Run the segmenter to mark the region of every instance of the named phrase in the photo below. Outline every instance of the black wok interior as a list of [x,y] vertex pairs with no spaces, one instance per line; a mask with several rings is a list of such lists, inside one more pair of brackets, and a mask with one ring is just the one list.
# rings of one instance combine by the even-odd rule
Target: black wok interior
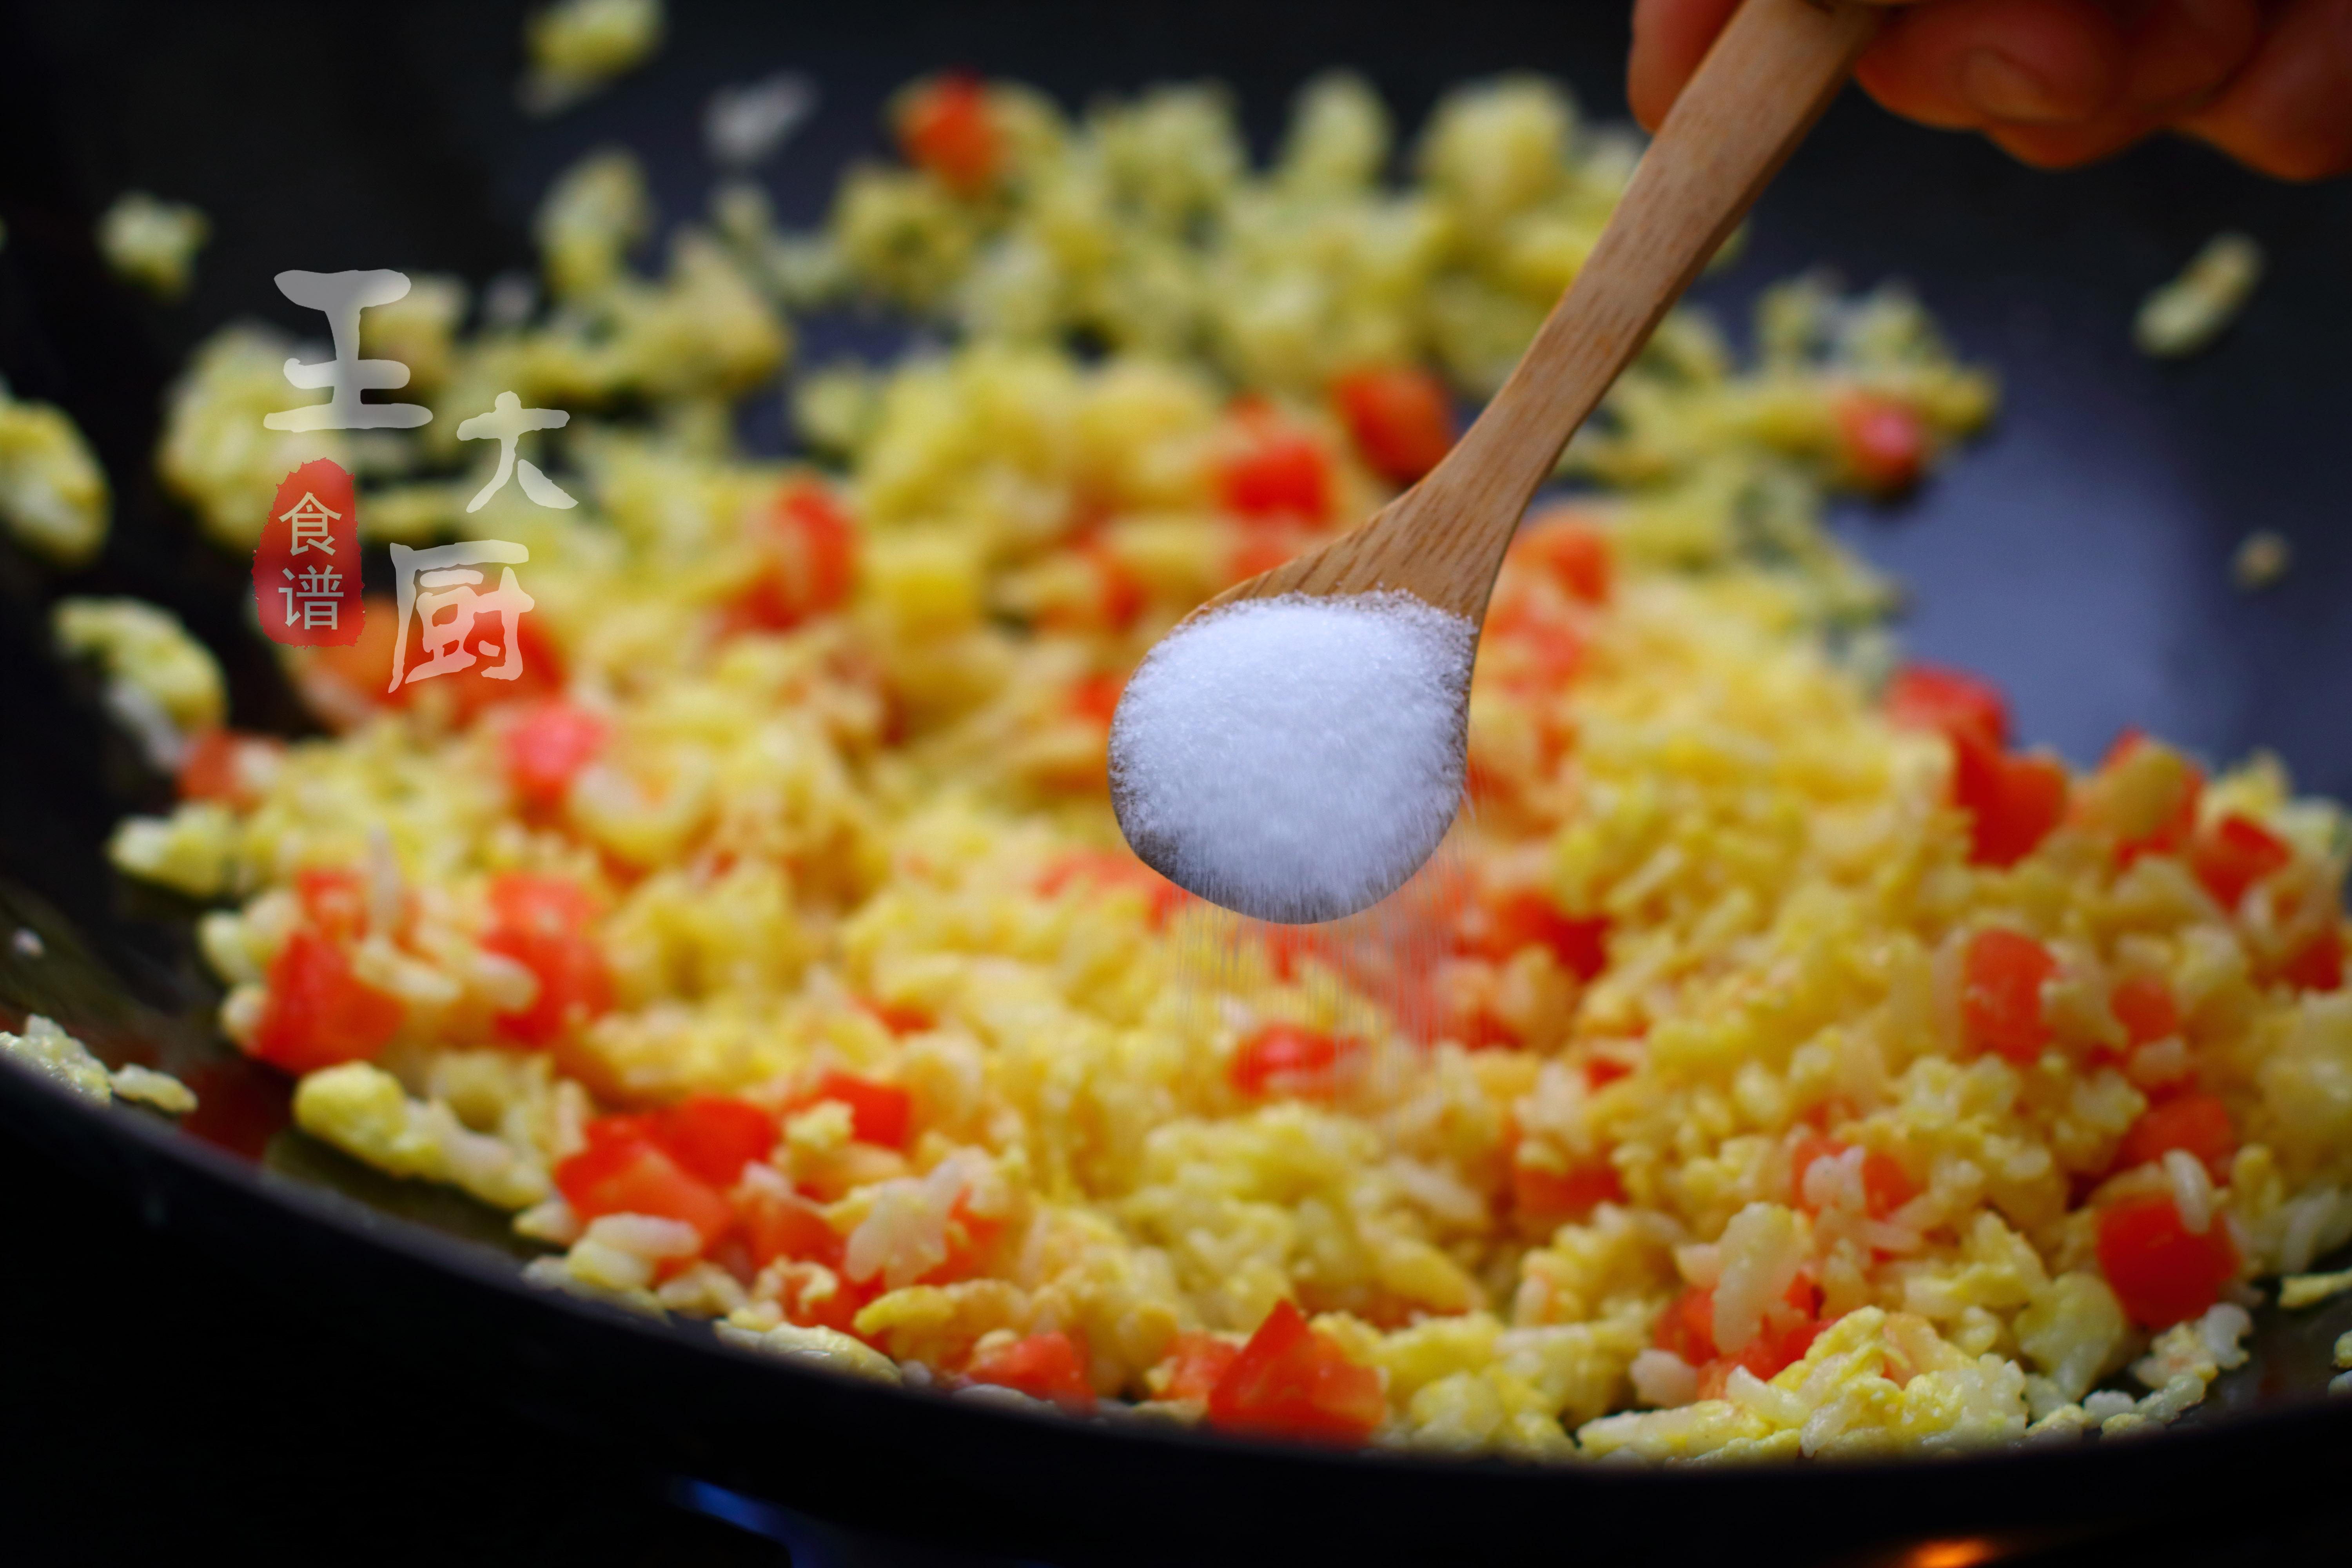
[[[2316,1396],[2352,1307],[2263,1320],[2260,1355],[2177,1432],[2133,1445],[1878,1469],[1597,1473],[1315,1455],[1029,1420],[833,1384],[715,1352],[703,1335],[525,1290],[494,1223],[462,1201],[402,1188],[269,1128],[268,1086],[229,1091],[243,1116],[209,1147],[132,1110],[92,1112],[0,1074],[0,1188],[47,1265],[0,1281],[7,1338],[51,1347],[0,1358],[0,1394],[39,1415],[41,1468],[5,1467],[50,1510],[128,1453],[176,1468],[181,1511],[394,1497],[378,1532],[486,1500],[485,1469],[550,1498],[499,1515],[521,1544],[627,1545],[562,1519],[566,1487],[648,1500],[687,1477],[895,1535],[1049,1562],[1502,1561],[1535,1543],[1589,1562],[1690,1561],[1731,1548],[1767,1561],[1818,1561],[1887,1540],[2113,1526],[2164,1499],[2186,1520],[2221,1499],[2267,1508],[2340,1474],[2352,1421]],[[170,797],[47,648],[45,605],[58,593],[133,593],[175,609],[229,667],[237,724],[297,732],[305,722],[244,620],[246,565],[202,542],[152,476],[161,391],[195,342],[237,315],[312,330],[269,282],[282,268],[392,267],[487,278],[529,262],[528,216],[551,176],[590,147],[623,142],[646,159],[667,223],[695,218],[716,173],[700,150],[699,108],[711,89],[791,66],[821,83],[822,110],[763,174],[788,224],[814,223],[843,163],[882,149],[877,106],[907,77],[952,63],[1035,82],[1075,107],[1096,90],[1210,74],[1231,82],[1261,151],[1301,79],[1334,62],[1362,68],[1411,130],[1444,86],[1506,68],[1565,76],[1594,118],[1621,117],[1622,3],[1521,5],[933,4],[826,7],[676,1],[664,52],[583,107],[547,122],[516,111],[520,6],[103,4],[0,5],[0,371],[18,395],[60,403],[93,439],[116,490],[115,532],[99,563],[66,575],[0,543],[0,924],[40,930],[52,958],[32,966],[0,947],[0,1005],[56,1011],[110,1054],[199,1066],[217,1059],[184,908],[114,878],[100,847],[116,817]],[[1741,260],[1699,290],[1744,335],[1746,303],[1763,284],[1820,264],[1857,283],[1908,279],[1963,351],[2003,377],[2000,422],[1913,500],[1841,513],[1843,536],[1910,584],[1907,647],[1990,675],[2011,691],[2024,737],[2091,762],[2127,723],[2178,739],[2217,763],[2267,747],[2312,791],[2352,795],[2352,552],[2341,468],[2352,418],[2352,185],[2284,187],[2175,142],[2065,175],[2029,173],[1974,140],[1902,125],[1850,94],[1763,201]],[[2273,269],[2245,316],[2209,355],[2176,365],[2142,359],[2127,335],[2137,301],[2224,226],[2260,237]],[[187,299],[161,306],[108,279],[89,237],[98,211],[132,186],[198,204],[215,225]],[[899,329],[852,314],[803,324],[801,363],[892,347]],[[2261,527],[2293,541],[2293,570],[2260,595],[2232,585],[2230,555]],[[782,447],[778,396],[746,410],[747,440]],[[211,1451],[240,1440],[278,1468],[257,1478]],[[142,1336],[170,1351],[161,1372],[108,1346]],[[458,1561],[493,1537],[450,1538],[414,1525]],[[79,1512],[83,1544],[128,1525]]]

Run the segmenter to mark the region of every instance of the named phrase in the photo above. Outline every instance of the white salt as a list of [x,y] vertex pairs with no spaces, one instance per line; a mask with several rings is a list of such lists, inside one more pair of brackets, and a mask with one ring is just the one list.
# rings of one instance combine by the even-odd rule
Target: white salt
[[1474,624],[1400,592],[1331,598],[1293,595],[1236,603],[1182,624],[1150,653],[1126,689],[1109,735],[1111,795],[1123,831],[1141,859],[1192,893],[1247,916],[1291,924],[1338,919],[1370,906],[1406,881],[1444,837],[1461,799],[1465,769],[1466,692],[1475,647]]

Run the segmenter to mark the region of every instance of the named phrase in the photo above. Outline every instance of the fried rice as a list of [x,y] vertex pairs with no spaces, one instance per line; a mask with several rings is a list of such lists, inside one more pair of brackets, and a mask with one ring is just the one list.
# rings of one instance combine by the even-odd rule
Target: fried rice
[[[1907,294],[1801,278],[1765,294],[1745,356],[1698,310],[1677,312],[1563,463],[1575,490],[1529,519],[1498,583],[1471,697],[1471,799],[1439,859],[1381,910],[1328,929],[1260,926],[1192,901],[1125,853],[1104,795],[1104,733],[1123,677],[1161,632],[1206,596],[1349,525],[1413,474],[1395,389],[1488,390],[1588,252],[1640,153],[1534,78],[1472,85],[1440,103],[1399,186],[1379,99],[1344,75],[1309,85],[1277,160],[1253,169],[1217,89],[1160,89],[1071,119],[1036,92],[948,78],[913,85],[892,109],[907,163],[850,170],[824,230],[782,233],[751,187],[728,186],[652,278],[626,261],[650,215],[635,161],[606,152],[562,179],[541,218],[548,309],[467,335],[463,289],[432,279],[367,324],[438,415],[415,437],[266,434],[285,346],[236,327],[202,349],[173,398],[161,469],[215,540],[249,544],[278,479],[320,455],[356,468],[371,538],[507,538],[530,548],[522,680],[422,679],[387,696],[393,608],[375,601],[361,645],[290,654],[291,678],[337,734],[294,742],[208,728],[188,735],[178,810],[121,825],[117,864],[197,899],[227,1036],[292,1076],[302,1131],[392,1174],[460,1187],[545,1246],[533,1279],[641,1309],[715,1320],[730,1342],[858,1377],[1298,1438],[1563,1460],[1836,1456],[2120,1433],[2177,1416],[2239,1361],[2253,1287],[2352,1239],[2352,1001],[2341,989],[2342,819],[2263,759],[2217,775],[2140,736],[2089,772],[2012,746],[2000,694],[1955,672],[1894,668],[1886,587],[1823,531],[1832,496],[1912,485],[1992,413],[1991,378],[1956,361]],[[790,355],[793,314],[857,296],[936,322],[952,345],[887,365],[818,366],[793,383],[812,464],[745,456],[729,410]],[[470,518],[450,430],[505,389],[574,415],[551,453],[581,507],[557,513],[505,490]]]

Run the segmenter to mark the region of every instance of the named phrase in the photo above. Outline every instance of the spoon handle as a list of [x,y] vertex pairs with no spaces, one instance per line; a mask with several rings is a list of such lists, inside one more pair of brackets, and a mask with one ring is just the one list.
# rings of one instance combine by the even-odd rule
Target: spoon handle
[[1874,5],[1794,0],[1745,0],[1670,112],[1587,263],[1556,305],[1510,377],[1444,461],[1380,520],[1387,544],[1413,553],[1415,587],[1431,601],[1480,621],[1504,546],[1534,492],[1553,470],[1560,452],[1840,89],[1882,20]]

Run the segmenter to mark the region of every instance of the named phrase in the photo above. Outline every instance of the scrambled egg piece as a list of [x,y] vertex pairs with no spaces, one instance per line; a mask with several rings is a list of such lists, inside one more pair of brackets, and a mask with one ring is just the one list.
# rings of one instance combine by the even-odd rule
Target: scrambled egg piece
[[2280,1282],[2278,1303],[2284,1309],[2295,1310],[2316,1304],[2352,1289],[2352,1268],[2324,1274],[2290,1276]]
[[509,1210],[526,1208],[546,1198],[551,1189],[545,1166],[533,1151],[467,1129],[445,1100],[421,1102],[409,1097],[397,1078],[364,1062],[354,1062],[312,1073],[302,1079],[294,1100],[295,1121],[304,1131],[363,1161],[396,1174],[452,1183],[488,1204]]
[[44,1015],[31,1015],[21,1035],[0,1031],[0,1054],[81,1095],[102,1103],[117,1097],[142,1103],[171,1115],[183,1115],[195,1109],[198,1100],[193,1091],[173,1075],[134,1064],[110,1071],[77,1038]]
[[233,887],[238,823],[227,808],[213,802],[185,803],[167,817],[131,816],[119,823],[108,841],[110,861],[124,871],[195,899],[213,898]]
[[2210,240],[2177,279],[2149,293],[2133,324],[2135,342],[2143,353],[2160,359],[2191,356],[2212,343],[2245,307],[2267,267],[2263,247],[2248,235],[2227,230]]
[[22,1035],[0,1031],[0,1051],[15,1061],[85,1097],[102,1102],[109,1100],[113,1093],[108,1071],[80,1041],[44,1015],[30,1016]]
[[192,735],[221,726],[226,718],[226,683],[217,661],[170,611],[134,598],[67,597],[51,608],[52,627],[60,649],[70,656],[94,659],[105,675],[108,707],[146,746],[152,757],[165,767],[175,762],[182,743]]
[[557,0],[528,19],[524,32],[530,67],[518,92],[524,107],[535,114],[553,114],[583,100],[650,57],[661,44],[665,20],[663,0]]
[[821,1327],[804,1327],[780,1321],[761,1326],[762,1314],[746,1312],[747,1322],[730,1321],[719,1324],[715,1331],[723,1342],[749,1351],[829,1372],[896,1385],[902,1381],[898,1364],[860,1341],[837,1331]]
[[194,258],[211,234],[209,219],[193,205],[166,202],[143,192],[132,191],[118,198],[100,217],[97,237],[100,252],[113,273],[164,300],[175,300],[184,293],[192,279]]
[[96,557],[109,527],[110,495],[105,475],[79,430],[61,410],[48,404],[16,400],[0,383],[0,521],[19,543],[58,566],[77,567]]

